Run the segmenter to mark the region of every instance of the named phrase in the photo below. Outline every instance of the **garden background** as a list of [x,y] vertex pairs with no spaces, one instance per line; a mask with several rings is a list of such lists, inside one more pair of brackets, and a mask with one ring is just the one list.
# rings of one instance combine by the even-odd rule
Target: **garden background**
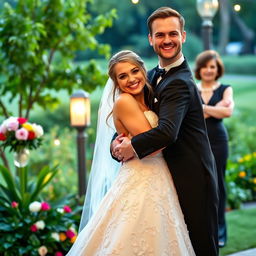
[[[181,12],[186,20],[187,41],[184,45],[184,53],[193,69],[195,56],[203,50],[201,35],[201,20],[196,10],[196,0],[187,0],[182,2],[160,0],[155,3],[142,0],[135,4],[128,0],[120,4],[115,0],[105,1],[101,0],[43,1],[29,0],[25,1],[0,1],[0,123],[10,116],[28,117],[29,122],[40,124],[44,130],[42,145],[37,149],[31,150],[28,167],[16,168],[13,164],[13,153],[1,147],[0,204],[0,255],[44,255],[46,249],[49,255],[64,255],[75,239],[77,231],[83,198],[78,197],[76,137],[76,130],[69,126],[69,98],[78,88],[90,92],[91,108],[91,124],[87,129],[86,153],[88,176],[90,168],[96,134],[97,110],[103,87],[106,81],[107,61],[111,54],[122,49],[131,49],[140,54],[144,60],[148,69],[155,67],[157,60],[147,41],[146,17],[156,8],[162,6],[171,6]],[[251,221],[256,209],[238,210],[244,203],[256,201],[256,132],[255,121],[256,77],[255,38],[256,26],[253,15],[256,10],[256,3],[252,0],[221,0],[220,9],[214,19],[213,42],[214,48],[221,53],[226,70],[221,82],[232,85],[234,90],[235,108],[233,116],[225,121],[230,137],[229,143],[230,155],[226,178],[228,194],[228,204],[229,240],[227,246],[220,251],[222,255],[248,248],[256,247],[255,235],[255,226]],[[233,8],[234,4],[240,4],[242,10],[235,12]],[[36,201],[42,204],[37,208],[30,204]],[[34,223],[38,229],[32,232]],[[38,221],[44,221],[44,225],[37,224]],[[242,231],[246,235],[239,237]]]

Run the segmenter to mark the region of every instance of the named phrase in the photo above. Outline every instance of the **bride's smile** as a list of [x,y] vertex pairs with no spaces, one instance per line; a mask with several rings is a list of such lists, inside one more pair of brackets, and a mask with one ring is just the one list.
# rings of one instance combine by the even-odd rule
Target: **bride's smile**
[[115,68],[117,81],[119,86],[119,89],[123,92],[129,93],[133,95],[137,95],[142,93],[144,87],[146,82],[142,72],[139,67],[131,63],[127,62],[121,62],[117,64],[116,64]]

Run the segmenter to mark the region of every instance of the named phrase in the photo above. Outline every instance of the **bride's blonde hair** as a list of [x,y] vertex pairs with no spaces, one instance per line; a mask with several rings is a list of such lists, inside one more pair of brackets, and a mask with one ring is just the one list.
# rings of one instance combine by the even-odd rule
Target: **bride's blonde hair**
[[[115,69],[116,64],[120,63],[121,62],[128,62],[135,65],[137,67],[138,67],[146,81],[145,86],[147,87],[148,91],[148,102],[150,102],[150,98],[153,94],[153,90],[151,85],[149,83],[147,77],[147,72],[145,67],[144,62],[135,52],[128,50],[123,50],[113,55],[109,61],[108,70],[108,74],[114,83],[113,91],[112,96],[113,94],[113,103],[115,100],[117,92],[118,93],[120,93],[117,80]],[[107,119],[111,116],[112,112],[112,110],[108,115]]]
[[115,65],[121,62],[128,62],[133,64],[138,67],[140,71],[141,71],[146,82],[145,86],[148,88],[149,92],[149,94],[152,94],[152,88],[147,79],[147,72],[143,61],[135,52],[128,50],[123,50],[113,55],[109,62],[108,69],[108,73],[109,77],[113,80],[114,84],[113,93],[113,101],[114,101],[118,88],[118,84],[116,75],[115,70]]

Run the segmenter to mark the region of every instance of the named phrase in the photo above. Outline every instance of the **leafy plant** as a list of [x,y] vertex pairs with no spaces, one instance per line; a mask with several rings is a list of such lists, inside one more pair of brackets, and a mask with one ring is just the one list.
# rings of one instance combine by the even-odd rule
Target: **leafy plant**
[[240,158],[235,161],[229,161],[228,164],[226,176],[227,185],[228,193],[228,201],[229,205],[233,208],[239,208],[241,203],[247,201],[252,200],[256,200],[256,152],[250,153],[252,154],[247,154]]
[[69,249],[76,238],[76,232],[80,214],[80,208],[76,206],[73,212],[68,204],[71,196],[64,198],[59,202],[51,205],[43,200],[41,197],[42,190],[46,187],[57,173],[57,167],[51,168],[47,166],[41,169],[35,180],[31,179],[28,182],[28,167],[18,168],[19,174],[15,179],[8,169],[0,165],[0,169],[4,183],[0,185],[0,254],[5,256],[18,255],[52,255],[64,255]]
[[[0,102],[0,115],[7,118],[12,115],[22,116],[29,119],[31,111],[36,105],[46,109],[58,104],[60,100],[57,93],[53,94],[52,92],[67,91],[70,95],[74,89],[78,88],[83,89],[89,92],[93,91],[97,86],[105,84],[106,78],[106,74],[102,74],[101,70],[94,60],[87,61],[82,65],[75,65],[74,59],[78,50],[87,51],[85,50],[95,51],[104,56],[109,58],[110,48],[108,45],[99,43],[96,38],[98,34],[102,34],[106,28],[112,26],[113,19],[117,16],[115,10],[110,11],[93,17],[88,10],[88,5],[93,1],[89,0],[70,0],[62,1],[58,0],[54,1],[50,0],[29,0],[25,1],[19,1],[11,6],[6,2],[1,10],[0,16],[1,20],[0,25],[0,93],[1,97]],[[14,114],[8,106],[12,103],[16,105],[17,113]],[[4,152],[0,148],[0,155],[7,166]]]

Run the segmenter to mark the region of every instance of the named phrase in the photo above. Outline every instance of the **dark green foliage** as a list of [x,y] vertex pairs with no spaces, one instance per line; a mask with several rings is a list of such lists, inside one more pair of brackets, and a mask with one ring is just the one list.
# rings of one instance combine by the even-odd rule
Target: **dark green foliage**
[[251,75],[255,75],[256,73],[256,57],[253,55],[246,55],[244,56],[227,56],[223,57],[223,61],[225,66],[225,69],[227,73],[238,74]]
[[[87,5],[92,1],[88,0],[71,0],[63,1],[57,0],[53,1],[49,0],[43,1],[30,0],[26,1],[18,1],[16,6],[12,7],[6,3],[1,14],[0,33],[0,96],[8,98],[10,103],[16,100],[18,113],[19,116],[28,117],[32,108],[36,104],[44,108],[50,107],[59,103],[59,98],[50,93],[49,90],[54,91],[66,90],[69,94],[76,88],[80,88],[90,92],[98,85],[104,84],[106,77],[101,72],[94,61],[89,61],[84,65],[74,65],[73,60],[77,50],[85,50],[89,49],[107,57],[109,56],[110,46],[103,44],[99,44],[95,36],[103,33],[106,27],[111,26],[113,19],[116,15],[113,10],[103,15],[92,17],[87,10]],[[7,117],[12,114],[6,103],[0,101],[0,113]]]
[[[58,237],[62,232],[62,236],[67,236],[67,231],[71,229],[75,236],[78,227],[79,219],[81,212],[81,208],[76,206],[78,202],[73,202],[72,211],[69,206],[67,211],[66,207],[71,201],[72,196],[63,197],[60,201],[50,204],[46,204],[50,207],[34,210],[29,206],[36,201],[40,205],[39,201],[44,201],[42,198],[42,192],[58,172],[57,167],[51,168],[46,166],[40,170],[36,178],[31,178],[28,167],[22,168],[18,168],[18,176],[14,178],[13,174],[3,166],[0,166],[0,172],[2,175],[4,182],[0,187],[0,255],[8,256],[17,255],[38,255],[38,249],[42,246],[46,246],[50,255],[54,255],[58,251],[64,254],[68,251],[72,244],[72,240],[67,237],[64,241],[52,238],[53,233]],[[32,230],[32,226],[35,226],[38,221],[44,222],[45,227]]]

